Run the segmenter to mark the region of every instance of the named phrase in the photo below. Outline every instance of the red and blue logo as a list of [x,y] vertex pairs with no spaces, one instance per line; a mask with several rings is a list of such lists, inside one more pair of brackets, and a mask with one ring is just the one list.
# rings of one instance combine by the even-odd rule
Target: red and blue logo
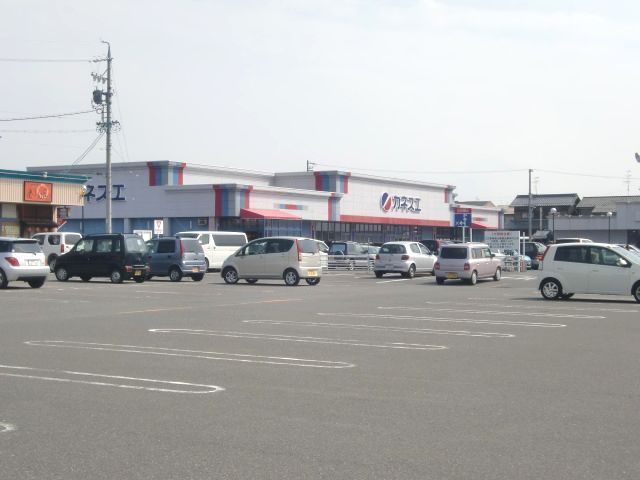
[[386,192],[384,192],[381,197],[380,201],[380,205],[381,209],[385,212],[389,212],[391,210],[393,203],[393,197]]

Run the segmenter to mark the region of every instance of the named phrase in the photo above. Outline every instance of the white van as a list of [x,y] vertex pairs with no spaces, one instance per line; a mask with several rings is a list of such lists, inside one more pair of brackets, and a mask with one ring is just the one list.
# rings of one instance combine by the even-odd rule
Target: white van
[[239,248],[247,243],[247,237],[245,233],[241,232],[217,231],[187,231],[175,233],[175,236],[186,238],[195,238],[199,240],[205,254],[207,270],[212,269],[221,269],[223,262],[231,255],[236,252]]

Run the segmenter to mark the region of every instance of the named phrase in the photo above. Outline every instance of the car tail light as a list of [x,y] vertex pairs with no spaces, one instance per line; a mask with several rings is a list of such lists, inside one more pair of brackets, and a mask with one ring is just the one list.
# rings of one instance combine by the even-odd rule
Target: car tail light
[[440,268],[440,263],[438,262],[437,261],[434,265],[434,269],[437,270],[441,269]]
[[401,258],[401,260],[405,261],[410,259],[409,255],[402,255]]
[[295,243],[296,241],[296,246],[298,257],[298,261],[302,261],[302,252],[300,244],[296,238]]
[[464,266],[464,270],[466,271],[470,270],[470,265],[469,263],[465,263]]
[[543,262],[546,255],[550,247],[551,246],[547,245],[544,252],[543,251],[542,255],[539,260],[540,260],[539,270],[542,270],[543,268]]
[[132,266],[127,265],[126,267],[125,265],[125,270],[127,273],[131,273],[132,271]]
[[66,244],[62,243],[60,245],[60,253],[65,253],[65,245]]
[[375,258],[376,260],[380,260],[380,258],[379,254],[376,254]]
[[21,266],[17,258],[13,257],[5,257],[5,260],[10,264],[15,267]]
[[184,258],[185,249],[184,248],[184,244],[182,240],[180,240],[180,257],[183,258]]

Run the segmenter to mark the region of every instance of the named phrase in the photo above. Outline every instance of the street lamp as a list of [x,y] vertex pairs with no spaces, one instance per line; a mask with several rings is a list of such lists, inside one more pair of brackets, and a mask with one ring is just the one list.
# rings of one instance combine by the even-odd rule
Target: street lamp
[[613,214],[610,210],[606,214],[606,215],[608,219],[608,242],[610,245],[611,241],[611,218]]
[[554,207],[552,207],[549,212],[552,217],[552,237],[554,244],[555,242],[555,217],[557,214],[557,209]]
[[86,185],[82,185],[81,188],[82,203],[81,210],[81,233],[83,237],[84,235],[84,225],[85,221],[84,214],[84,210],[86,197],[85,196],[88,189]]

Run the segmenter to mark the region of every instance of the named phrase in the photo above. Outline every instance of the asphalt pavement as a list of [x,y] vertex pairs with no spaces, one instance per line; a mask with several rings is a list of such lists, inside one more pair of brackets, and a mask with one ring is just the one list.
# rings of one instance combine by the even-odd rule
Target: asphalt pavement
[[640,479],[639,355],[640,307],[631,297],[578,296],[566,301],[544,301],[536,289],[535,272],[505,274],[501,281],[480,281],[475,287],[451,281],[440,287],[431,276],[408,279],[390,275],[378,280],[369,272],[327,274],[318,286],[287,287],[278,281],[225,285],[217,273],[209,273],[202,282],[157,280],[117,285],[102,280],[57,282],[53,276],[39,291],[16,282],[0,292],[0,479],[510,479]]

